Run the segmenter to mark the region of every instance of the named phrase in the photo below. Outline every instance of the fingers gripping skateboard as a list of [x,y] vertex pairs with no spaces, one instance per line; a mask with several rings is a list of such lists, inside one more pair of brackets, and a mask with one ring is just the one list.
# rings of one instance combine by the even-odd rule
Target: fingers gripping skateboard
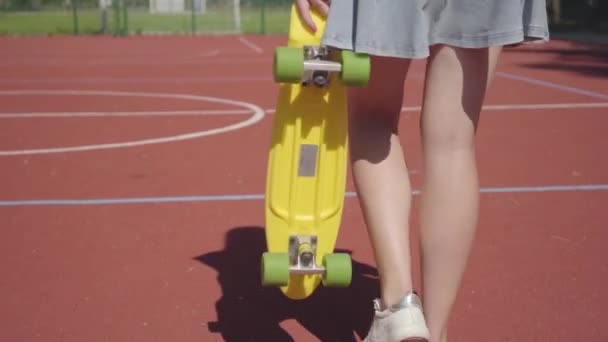
[[317,86],[322,87],[328,84],[330,73],[337,73],[342,84],[348,86],[366,86],[369,80],[370,70],[370,60],[368,55],[356,53],[352,51],[342,50],[334,50],[324,46],[304,46],[303,48],[291,47],[278,47],[275,51],[273,65],[273,69],[275,82],[284,83],[296,83],[313,84]]

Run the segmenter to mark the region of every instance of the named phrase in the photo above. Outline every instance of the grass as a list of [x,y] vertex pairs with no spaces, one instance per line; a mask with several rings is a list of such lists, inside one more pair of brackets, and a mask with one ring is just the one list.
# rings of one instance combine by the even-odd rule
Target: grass
[[[143,7],[128,10],[128,26],[130,34],[153,33],[191,33],[194,26],[197,33],[212,33],[235,32],[235,25],[233,17],[229,11],[216,11],[210,10],[203,14],[198,14],[193,18],[192,13],[176,14],[153,14]],[[74,34],[74,18],[71,10],[43,10],[41,11],[17,12],[0,12],[0,34],[7,35],[39,35]],[[266,9],[264,25],[262,23],[262,13],[260,8],[242,8],[241,13],[241,33],[262,33],[263,29],[267,33],[286,33],[289,19],[289,11],[284,8],[276,8]],[[100,12],[96,9],[79,9],[77,17],[79,34],[98,34],[101,26]],[[107,14],[107,32],[112,33],[114,29],[114,12],[110,10]]]
[[[5,12],[0,14],[0,34],[9,35],[35,35],[58,34],[72,34],[74,31],[74,23],[72,11],[45,11],[43,12],[15,12],[7,13]],[[79,31],[82,33],[92,34],[99,30],[100,26],[100,20],[96,11],[88,10],[83,10],[78,12],[78,21]]]

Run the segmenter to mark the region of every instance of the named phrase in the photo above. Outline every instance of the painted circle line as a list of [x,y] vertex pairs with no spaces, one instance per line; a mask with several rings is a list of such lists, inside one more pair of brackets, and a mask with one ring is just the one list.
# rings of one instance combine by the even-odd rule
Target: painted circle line
[[193,139],[225,133],[253,125],[262,120],[265,115],[264,110],[253,104],[245,102],[198,95],[156,93],[86,90],[16,90],[12,91],[0,91],[0,96],[46,95],[92,96],[142,97],[176,99],[184,100],[203,101],[247,108],[253,114],[246,120],[222,127],[202,131],[198,131],[171,136],[139,140],[100,144],[24,150],[0,150],[0,156],[10,156],[59,153],[112,149],[140,146],[180,141]]

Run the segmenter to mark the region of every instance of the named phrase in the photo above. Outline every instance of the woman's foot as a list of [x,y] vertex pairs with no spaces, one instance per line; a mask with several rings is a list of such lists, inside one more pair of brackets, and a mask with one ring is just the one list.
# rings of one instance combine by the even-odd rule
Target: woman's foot
[[364,342],[395,342],[421,340],[421,341],[428,340],[430,336],[425,320],[420,299],[415,292],[410,292],[397,303],[386,310],[381,308],[380,300],[374,300],[375,314],[371,328]]

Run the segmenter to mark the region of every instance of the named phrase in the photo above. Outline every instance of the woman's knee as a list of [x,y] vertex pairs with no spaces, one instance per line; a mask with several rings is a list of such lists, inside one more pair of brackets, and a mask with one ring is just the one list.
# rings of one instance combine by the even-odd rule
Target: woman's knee
[[436,46],[433,50],[428,64],[422,118],[423,140],[426,148],[438,149],[447,151],[469,149],[473,147],[477,127],[487,88],[496,64],[499,50],[494,48],[474,49],[467,49],[444,46]]

